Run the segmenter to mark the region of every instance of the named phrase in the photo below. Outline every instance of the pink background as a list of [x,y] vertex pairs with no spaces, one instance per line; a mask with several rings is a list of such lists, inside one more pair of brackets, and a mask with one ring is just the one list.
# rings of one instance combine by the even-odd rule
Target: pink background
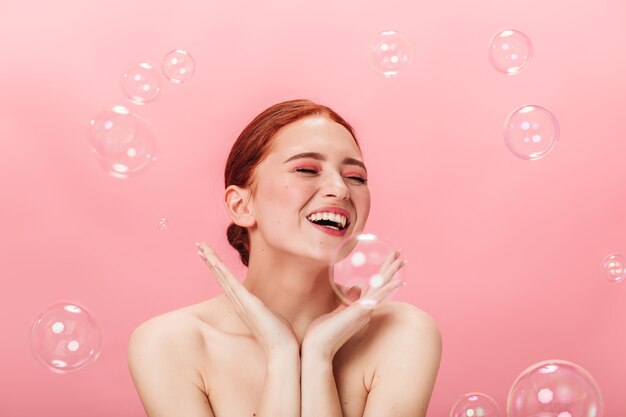
[[[404,248],[408,285],[397,298],[414,303],[437,319],[444,339],[443,358],[428,417],[447,416],[456,399],[472,390],[492,395],[505,415],[507,393],[519,372],[545,359],[565,359],[581,365],[595,377],[605,398],[605,417],[625,416],[626,282],[612,283],[601,277],[600,260],[612,251],[626,255],[626,123],[626,1],[614,0],[343,1],[189,1],[8,1],[0,2],[0,186],[2,191],[0,252],[2,259],[0,409],[1,416],[139,416],[144,414],[126,367],[127,338],[138,324],[155,315],[207,299],[222,291],[196,254],[194,240],[211,242],[240,277],[244,271],[224,237],[228,219],[221,203],[224,164],[228,150],[241,129],[260,111],[281,100],[304,97],[332,106],[356,127],[368,167],[373,203],[367,229]],[[113,179],[97,165],[87,139],[88,122],[102,110],[116,104],[129,104],[120,87],[120,76],[133,61],[148,60],[159,66],[167,51],[184,48],[196,59],[196,76],[179,86],[165,81],[158,100],[136,109],[146,120],[157,141],[157,160],[147,171],[126,180]],[[102,328],[103,343],[99,360],[80,371],[64,375],[53,374],[32,358],[28,337],[33,319],[48,306],[59,300],[71,300],[89,308]],[[511,111],[529,103],[548,108],[560,122],[561,138],[553,151],[540,161],[525,161],[510,153],[503,140],[504,121]],[[389,28],[405,33],[415,51],[400,77],[385,79],[368,67],[366,49],[372,37]],[[510,28],[520,30],[533,41],[534,56],[523,72],[509,77],[492,68],[487,58],[489,41],[496,32]],[[158,219],[167,218],[170,228],[161,232]]]

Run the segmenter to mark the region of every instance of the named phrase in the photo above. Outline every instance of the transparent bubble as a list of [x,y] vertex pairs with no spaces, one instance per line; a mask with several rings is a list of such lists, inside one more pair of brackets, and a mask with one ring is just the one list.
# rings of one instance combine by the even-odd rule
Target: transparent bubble
[[132,102],[139,105],[152,101],[157,97],[160,91],[161,85],[160,77],[158,72],[152,64],[148,62],[138,62],[130,66],[127,71],[123,74],[121,82],[123,91]]
[[368,57],[370,65],[376,72],[386,77],[392,77],[397,76],[409,60],[412,53],[412,48],[407,37],[401,33],[393,30],[388,30],[377,34],[370,44]]
[[533,105],[526,105],[517,109],[510,114],[506,122],[504,133],[505,143],[512,153],[520,158],[528,160],[535,160],[543,157],[555,147],[559,137],[559,125],[557,120],[551,112],[541,106]]
[[169,224],[167,220],[168,219],[162,218],[159,221],[159,227],[161,231],[166,231],[169,225]]
[[[367,233],[361,233],[352,235],[343,240],[333,255],[330,270],[330,280],[332,288],[340,299],[346,304],[350,304],[357,299],[347,292],[354,287],[361,289],[359,303],[369,307],[374,307],[376,303],[365,297],[370,295],[382,288],[387,282],[402,280],[403,274],[403,267],[392,276],[388,272],[387,267],[393,260],[395,249],[389,243],[373,234]],[[384,299],[388,300],[393,298],[393,292]]]
[[604,277],[608,280],[614,282],[619,282],[626,278],[626,260],[623,255],[617,254],[609,254],[602,260],[601,265]]
[[450,413],[450,417],[500,417],[500,410],[496,402],[488,395],[481,393],[469,393],[460,397],[458,401],[453,406]]
[[76,304],[63,302],[51,305],[37,317],[32,326],[30,337],[31,349],[35,357],[40,363],[51,371],[58,373],[66,373],[78,370],[95,361],[100,354],[101,336],[99,326],[88,311],[83,307]]
[[515,30],[504,30],[493,37],[490,44],[490,52],[489,57],[491,63],[496,70],[511,75],[519,73],[528,63],[532,55],[532,46],[531,42],[527,36],[520,32]]
[[562,360],[548,360],[532,365],[521,373],[514,382],[509,392],[507,402],[507,417],[602,417],[603,411],[603,401],[601,393],[593,377],[585,370],[576,364]]
[[88,135],[90,143],[98,158],[99,163],[108,173],[117,178],[125,179],[142,171],[155,159],[154,155],[156,146],[155,141],[144,122],[124,106],[115,106],[102,112],[91,121]]
[[181,83],[190,79],[193,75],[195,71],[195,64],[194,60],[190,54],[183,50],[178,49],[168,53],[163,61],[162,68],[165,75],[172,83]]

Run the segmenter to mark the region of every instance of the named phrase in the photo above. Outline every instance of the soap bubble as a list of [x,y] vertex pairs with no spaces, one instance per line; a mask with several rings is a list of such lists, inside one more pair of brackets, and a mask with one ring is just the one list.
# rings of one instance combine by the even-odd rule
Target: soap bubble
[[[395,249],[386,241],[371,233],[352,234],[344,240],[334,252],[330,269],[330,280],[332,288],[337,295],[346,305],[353,302],[348,292],[353,286],[361,289],[360,298],[375,291],[390,281],[402,280],[403,272],[402,268],[391,277],[384,273],[387,265],[391,263]],[[358,301],[367,307],[375,307],[369,299]],[[393,293],[384,298],[388,300],[393,298]]]
[[531,42],[527,36],[520,32],[515,30],[504,30],[493,37],[490,44],[490,61],[494,68],[500,72],[512,75],[520,72],[528,63],[532,55],[532,46]]
[[187,52],[181,49],[177,49],[168,53],[163,61],[162,68],[165,75],[172,83],[181,83],[190,79],[193,75],[195,71],[195,62],[191,55]]
[[617,254],[609,254],[602,260],[601,265],[602,270],[604,275],[607,280],[614,282],[619,282],[626,278],[626,260],[623,255]]
[[370,44],[368,57],[370,65],[376,72],[386,77],[393,77],[398,75],[401,69],[408,61],[413,52],[409,40],[402,33],[392,30],[388,30],[377,34]]
[[530,160],[540,159],[553,149],[557,142],[559,137],[559,125],[557,120],[550,111],[540,106],[534,105],[526,105],[517,109],[510,114],[506,121],[504,134],[505,142],[507,146],[513,154],[520,158]]
[[496,402],[492,398],[485,394],[481,393],[469,393],[460,397],[459,399],[452,408],[450,413],[450,417],[500,417],[500,410]]
[[548,360],[532,365],[521,373],[514,382],[508,394],[507,407],[508,417],[602,417],[603,411],[603,400],[599,389],[593,377],[585,370],[576,364],[562,360]]
[[154,154],[156,146],[155,141],[142,120],[130,112],[128,108],[119,105],[103,111],[90,122],[91,126],[88,133],[89,140],[101,166],[110,174],[116,178],[125,179],[145,169],[155,159]]
[[30,337],[31,349],[35,357],[43,366],[56,373],[66,373],[78,370],[95,361],[100,354],[101,336],[99,326],[88,311],[83,307],[76,304],[63,302],[51,305],[42,312],[32,324]]
[[123,74],[121,82],[123,91],[132,102],[139,105],[152,101],[157,97],[160,91],[161,82],[158,72],[150,62],[139,62],[130,66],[127,71]]

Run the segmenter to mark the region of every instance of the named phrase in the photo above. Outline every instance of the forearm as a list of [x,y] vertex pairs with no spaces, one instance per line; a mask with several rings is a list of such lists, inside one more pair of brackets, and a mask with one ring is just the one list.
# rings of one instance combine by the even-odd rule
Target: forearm
[[268,358],[267,370],[265,378],[260,402],[256,413],[256,417],[300,417],[300,365],[301,367],[299,351],[296,349],[277,353],[272,357]]
[[332,363],[332,356],[319,354],[312,351],[308,351],[303,348],[301,360],[301,369],[302,409],[300,417],[342,417],[341,405],[333,372]]

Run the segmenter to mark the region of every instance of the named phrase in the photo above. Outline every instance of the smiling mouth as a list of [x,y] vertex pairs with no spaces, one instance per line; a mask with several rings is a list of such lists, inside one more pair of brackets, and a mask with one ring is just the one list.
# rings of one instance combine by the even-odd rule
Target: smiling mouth
[[345,225],[346,226],[342,226],[341,223],[336,222],[331,220],[314,220],[306,219],[310,222],[318,225],[323,226],[340,231],[345,229],[351,224],[348,220]]

